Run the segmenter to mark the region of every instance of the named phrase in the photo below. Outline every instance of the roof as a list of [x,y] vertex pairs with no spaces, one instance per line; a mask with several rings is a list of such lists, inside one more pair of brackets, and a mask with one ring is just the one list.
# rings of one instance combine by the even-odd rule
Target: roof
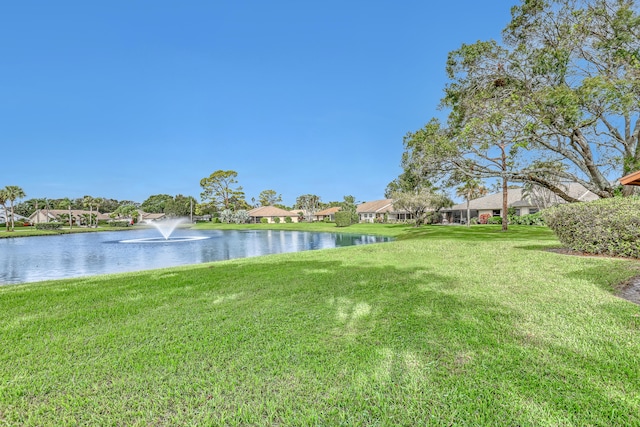
[[326,209],[325,209],[315,213],[315,215],[331,215],[341,210],[341,207],[331,207]]
[[393,199],[384,199],[382,200],[372,201],[363,203],[357,206],[357,213],[378,213],[393,212]]
[[[469,201],[469,209],[474,210],[488,210],[493,209],[497,210],[502,208],[502,192],[492,194]],[[600,198],[580,184],[575,183],[563,183],[559,185],[572,197],[580,201],[591,201]],[[507,203],[509,207],[537,207],[536,204],[523,194],[525,189],[520,188],[508,189],[508,194]],[[455,205],[449,209],[445,209],[445,211],[462,210],[467,210],[466,200],[465,202]],[[554,194],[553,203],[565,203],[567,202]]]
[[70,209],[72,210],[64,209],[39,209],[29,216],[29,219],[32,219],[36,217],[38,213],[42,212],[45,216],[48,215],[50,219],[54,219],[61,215],[66,215],[70,214],[75,217],[79,217],[86,214],[87,215],[91,214],[96,215],[96,219],[110,219],[109,215],[105,213],[101,213],[96,210],[92,211],[88,210]]
[[166,217],[166,213],[147,213],[142,211],[138,211],[138,212],[142,219],[143,220],[147,221],[148,220],[157,220]]
[[273,206],[262,206],[257,208],[251,209],[248,213],[250,217],[287,217],[296,216],[298,215],[289,211]]
[[[501,209],[503,205],[503,196],[502,192],[499,192],[471,200],[469,203],[469,209],[474,210],[482,210]],[[516,203],[523,200],[521,187],[516,189],[509,189],[508,192],[507,203],[509,207]],[[446,211],[451,210],[467,210],[467,202],[465,202],[455,205],[449,209],[445,209]],[[527,206],[532,206],[532,204],[528,204]]]
[[620,179],[620,183],[623,185],[631,185],[640,186],[640,171],[635,171],[637,172],[632,173],[621,178]]
[[[5,222],[6,217],[10,215],[11,213],[9,208],[5,213],[4,207],[0,206],[0,221]],[[23,221],[21,220],[26,220],[27,218],[16,213],[14,213],[14,220]]]

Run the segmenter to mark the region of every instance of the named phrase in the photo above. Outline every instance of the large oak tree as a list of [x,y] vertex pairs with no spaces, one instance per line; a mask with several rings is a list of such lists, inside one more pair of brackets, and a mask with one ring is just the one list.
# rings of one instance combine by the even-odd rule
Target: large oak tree
[[524,0],[512,10],[512,20],[504,31],[504,43],[485,41],[463,46],[449,55],[447,69],[450,80],[441,105],[450,110],[446,125],[433,118],[424,128],[406,135],[403,165],[406,172],[450,183],[450,176],[463,174],[470,178],[500,178],[506,194],[507,181],[518,181],[543,187],[567,201],[575,201],[562,182],[577,182],[601,197],[610,197],[617,193],[617,178],[640,168],[640,25],[636,2],[632,0]]

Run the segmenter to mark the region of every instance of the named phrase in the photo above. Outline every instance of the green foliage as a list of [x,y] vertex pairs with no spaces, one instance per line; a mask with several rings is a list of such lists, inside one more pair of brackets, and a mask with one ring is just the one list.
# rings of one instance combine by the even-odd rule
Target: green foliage
[[429,225],[434,224],[440,223],[442,220],[442,216],[439,212],[431,211],[426,214],[424,223]]
[[268,223],[268,219],[263,217],[263,218],[260,219],[260,223],[262,224],[266,224]]
[[261,206],[272,206],[282,202],[282,198],[281,194],[277,194],[275,190],[267,189],[269,190],[264,190],[259,194],[258,199]]
[[146,212],[151,213],[165,213],[165,207],[169,202],[173,201],[173,197],[167,194],[157,194],[149,197],[140,205],[140,209]]
[[493,216],[487,219],[487,224],[502,224],[502,217],[500,216]]
[[238,182],[236,178],[238,174],[232,170],[217,170],[208,177],[201,179],[200,184],[203,189],[201,196],[202,202],[210,202],[220,209],[232,209],[230,208],[241,209],[246,207],[245,195],[241,186],[234,187]]
[[520,216],[516,215],[509,215],[508,220],[509,224],[516,225],[524,225],[541,226],[545,225],[545,221],[540,211],[537,213],[524,215]]
[[306,195],[299,196],[296,201],[295,208],[303,210],[304,219],[309,222],[312,222],[315,214],[320,208],[321,203],[321,199],[319,196],[312,194],[304,194]]
[[233,222],[233,212],[229,209],[223,209],[219,214],[219,219],[221,223],[229,223]]
[[281,222],[281,221],[280,217],[275,217],[273,218],[275,223],[277,223],[277,224]]
[[126,227],[130,226],[130,221],[122,220],[116,220],[109,222],[109,225],[113,227]]
[[55,230],[60,229],[63,225],[63,223],[59,222],[48,222],[44,223],[39,223],[35,224],[35,228],[38,230]]
[[287,216],[286,218],[285,216],[285,223],[292,223],[293,221],[291,217]]
[[352,223],[352,217],[350,212],[346,211],[339,211],[335,213],[335,222],[337,227],[346,227],[351,225]]
[[564,204],[543,211],[542,214],[546,223],[555,233],[562,244],[573,250],[596,254],[640,258],[640,198],[635,197],[627,198],[612,198],[583,203]]
[[348,195],[343,198],[343,202],[339,203],[340,210],[342,211],[349,212],[351,216],[351,223],[358,223],[359,219],[357,212],[357,207],[355,197],[350,195]]

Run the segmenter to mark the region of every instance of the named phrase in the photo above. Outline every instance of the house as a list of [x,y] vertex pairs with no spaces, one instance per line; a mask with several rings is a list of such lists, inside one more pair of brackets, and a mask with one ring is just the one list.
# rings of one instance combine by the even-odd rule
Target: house
[[[527,193],[523,188],[512,188],[508,190],[507,199],[507,204],[508,208],[513,208],[518,216],[536,213],[540,210],[548,207],[562,203],[566,203],[566,201],[550,191],[542,188],[538,188]],[[483,215],[488,216],[502,216],[503,198],[502,191],[469,201],[470,218],[479,218]],[[467,203],[466,201],[446,209],[442,209],[443,218],[443,222],[456,223],[462,223],[466,222],[467,214]],[[569,195],[581,201],[591,201],[600,198],[579,183],[564,183],[562,185]]]
[[628,185],[639,186],[640,184],[640,171],[636,171],[623,177],[619,180],[622,185]]
[[66,221],[68,221],[67,215],[71,214],[74,224],[84,223],[86,218],[90,215],[94,215],[97,220],[110,220],[109,214],[101,213],[96,210],[90,211],[91,210],[65,209],[39,209],[29,216],[28,221],[33,224],[59,221],[61,215],[67,218]]
[[403,210],[397,210],[394,208],[392,199],[385,199],[376,201],[366,202],[358,205],[356,211],[359,218],[359,222],[391,222],[404,221],[413,219],[411,213]]
[[339,207],[332,207],[325,209],[315,213],[314,217],[314,221],[335,221],[335,213],[341,210],[341,208]]
[[[11,215],[11,213],[10,209],[5,210],[1,205],[0,208],[0,223],[6,223],[8,218],[10,222]],[[27,218],[23,216],[14,213],[14,222],[25,221],[27,220]]]
[[261,206],[248,211],[251,223],[261,223],[262,218],[266,218],[268,223],[286,222],[287,217],[291,218],[291,222],[298,222],[298,213],[289,211],[273,206]]
[[138,221],[142,223],[143,222],[151,222],[166,219],[166,214],[162,213],[149,213],[139,210],[138,211]]

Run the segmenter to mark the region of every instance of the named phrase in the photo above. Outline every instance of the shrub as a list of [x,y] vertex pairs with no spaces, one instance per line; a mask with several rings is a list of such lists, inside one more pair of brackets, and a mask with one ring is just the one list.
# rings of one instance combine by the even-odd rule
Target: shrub
[[280,217],[274,217],[274,222],[277,224],[279,224],[281,221]]
[[520,225],[526,225],[541,226],[546,224],[540,212],[536,213],[519,216],[515,215],[509,217],[509,224]]
[[267,224],[268,222],[268,218],[263,217],[260,219],[260,223],[263,224]]
[[247,223],[249,221],[250,217],[249,213],[245,210],[240,210],[233,212],[231,215],[231,221],[232,221],[237,224]]
[[128,220],[114,220],[110,222],[109,225],[113,227],[127,227],[131,225],[131,222]]
[[339,211],[335,213],[335,222],[337,227],[345,227],[350,226],[352,222],[351,221],[352,217],[350,212],[346,211]]
[[502,217],[500,216],[494,216],[487,218],[487,224],[502,224]]
[[490,217],[491,219],[492,215],[492,214],[485,213],[480,215],[478,221],[481,224],[487,224]]
[[427,225],[440,223],[442,220],[442,215],[438,212],[432,211],[430,211],[426,213],[424,220],[424,224],[428,224]]
[[285,223],[292,223],[293,221],[291,217],[287,216],[286,218],[285,216]]
[[34,227],[38,230],[56,230],[61,228],[63,224],[59,222],[49,222],[45,223],[37,223]]
[[233,218],[233,212],[229,209],[225,209],[219,213],[219,219],[221,223],[231,223]]
[[635,197],[621,198],[616,197],[589,202],[566,204],[560,205],[543,211],[542,215],[546,223],[554,232],[563,245],[573,250],[595,254],[640,258],[640,198]]

